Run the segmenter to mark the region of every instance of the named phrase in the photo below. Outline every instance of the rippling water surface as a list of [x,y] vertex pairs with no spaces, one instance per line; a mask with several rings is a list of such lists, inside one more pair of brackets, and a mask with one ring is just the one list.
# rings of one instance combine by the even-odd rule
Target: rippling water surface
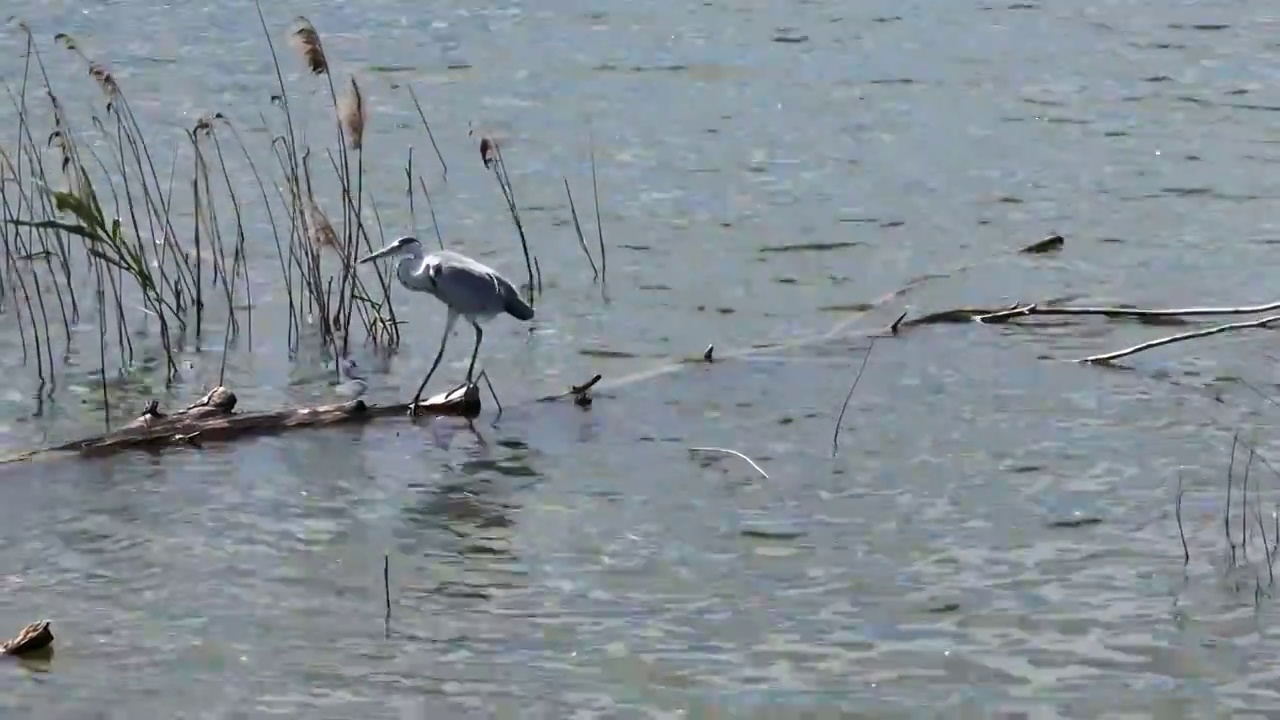
[[[1230,571],[1221,513],[1233,432],[1266,457],[1274,447],[1278,379],[1268,331],[1230,334],[1133,356],[1126,372],[1064,362],[1185,329],[1093,318],[1055,318],[1005,325],[935,324],[877,341],[832,455],[833,421],[872,334],[902,313],[1053,299],[1166,306],[1259,303],[1275,298],[1280,206],[1280,18],[1263,1],[1016,3],[773,0],[643,4],[615,0],[481,3],[379,1],[266,8],[277,42],[299,11],[320,28],[338,74],[362,77],[371,108],[365,165],[387,233],[434,237],[421,200],[411,219],[402,187],[409,144],[447,241],[520,279],[524,257],[468,127],[499,135],[545,281],[532,333],[508,317],[488,325],[482,361],[508,406],[501,422],[411,424],[400,419],[167,453],[4,465],[0,526],[0,630],[48,616],[58,637],[53,660],[0,665],[0,707],[10,717],[902,717],[1195,717],[1280,709],[1276,610],[1268,598],[1261,537],[1251,528],[1249,567]],[[250,3],[20,2],[6,9],[32,25],[62,101],[77,114],[102,101],[75,58],[51,42],[62,31],[111,68],[166,153],[203,112],[223,111],[261,148],[274,80],[270,53]],[[226,382],[250,408],[332,401],[331,366],[315,352],[286,356],[285,297],[267,224],[253,219],[254,346],[230,353]],[[0,318],[0,353],[10,374],[0,406],[5,451],[67,440],[100,428],[95,334],[81,336],[53,400],[38,404],[11,305]],[[407,342],[389,360],[359,348],[373,401],[404,399],[430,364],[444,317],[436,303],[398,291]],[[126,415],[152,396],[173,407],[217,381],[221,352],[186,353],[182,382],[166,390],[160,362],[116,386],[112,402]],[[606,303],[578,248],[562,186],[567,175],[592,242],[590,145],[596,149],[609,278]],[[723,359],[604,388],[590,410],[528,401],[599,373],[614,380],[700,354],[712,342]],[[327,95],[278,41],[307,133],[328,144]],[[0,31],[0,78],[20,84],[26,39],[12,24]],[[1277,478],[1255,462],[1249,500],[1270,526]],[[404,87],[415,86],[450,169],[445,182]],[[732,350],[820,334],[840,325],[829,340],[731,358]],[[1054,231],[1067,237],[1062,253],[1024,256],[1015,250]],[[461,377],[471,337],[465,327],[452,343],[444,374]],[[735,448],[759,462],[768,480],[732,456],[689,453],[690,446]],[[1173,506],[1180,477],[1190,562],[1185,571]],[[384,638],[383,555],[389,556],[392,621]],[[0,140],[15,148],[12,104],[4,104]]]

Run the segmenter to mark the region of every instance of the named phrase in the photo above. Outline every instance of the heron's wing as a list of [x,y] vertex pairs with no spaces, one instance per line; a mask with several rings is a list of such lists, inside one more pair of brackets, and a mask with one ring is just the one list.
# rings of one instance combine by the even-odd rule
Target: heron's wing
[[461,313],[491,315],[506,312],[521,320],[530,320],[533,316],[533,309],[526,304],[513,284],[491,267],[455,251],[445,250],[433,253],[424,260],[421,270],[425,279],[427,273],[434,272],[435,281],[433,291],[437,297]]
[[[493,315],[505,310],[509,284],[490,268],[467,258],[467,262],[458,262],[451,258],[437,258],[438,269],[435,275],[435,294],[448,305],[463,314],[484,315]],[[431,270],[424,262],[424,270]]]

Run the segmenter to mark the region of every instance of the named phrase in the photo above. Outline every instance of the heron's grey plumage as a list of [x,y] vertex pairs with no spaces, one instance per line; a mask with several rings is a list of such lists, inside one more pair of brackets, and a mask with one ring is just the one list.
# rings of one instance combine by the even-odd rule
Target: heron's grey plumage
[[523,321],[534,319],[534,310],[520,295],[514,285],[494,269],[458,252],[447,250],[425,253],[419,241],[411,237],[401,237],[380,250],[361,259],[360,264],[391,255],[400,256],[395,270],[399,282],[409,290],[429,293],[445,304],[449,310],[439,351],[431,368],[415,396],[411,411],[415,408],[428,381],[441,360],[447,340],[459,316],[467,317],[475,329],[476,341],[466,379],[470,383],[483,334],[479,323],[503,312]]
[[490,317],[504,312],[525,322],[534,318],[534,310],[521,297],[514,285],[493,269],[460,253],[443,249],[423,256],[420,262],[401,263],[397,270],[398,279],[407,287],[429,292],[463,316]]

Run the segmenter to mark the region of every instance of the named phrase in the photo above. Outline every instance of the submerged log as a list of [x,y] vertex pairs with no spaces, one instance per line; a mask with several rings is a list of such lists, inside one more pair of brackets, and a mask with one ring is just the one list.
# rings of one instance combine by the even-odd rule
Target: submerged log
[[[73,453],[82,456],[99,456],[132,449],[184,446],[200,447],[203,442],[225,442],[247,437],[272,435],[298,428],[364,422],[377,418],[409,415],[409,403],[380,405],[367,403],[360,399],[335,404],[249,413],[236,412],[237,398],[232,390],[219,386],[186,408],[167,414],[161,411],[157,401],[149,401],[139,417],[117,430],[48,448],[0,459],[0,463],[18,462],[46,454]],[[471,420],[479,415],[482,408],[479,385],[474,383],[459,386],[421,401],[416,406],[414,416],[459,417]],[[573,386],[565,393],[536,398],[538,403],[570,398],[581,407],[590,407],[591,390],[602,377],[597,375],[583,385]]]
[[[95,455],[136,448],[189,445],[198,446],[205,441],[228,441],[247,435],[258,436],[274,434],[295,428],[367,421],[374,418],[395,415],[406,415],[409,404],[371,405],[360,399],[330,405],[236,414],[237,397],[230,389],[219,386],[188,407],[171,414],[160,413],[157,401],[150,401],[140,416],[119,430],[49,448],[55,452],[77,452],[83,455]],[[474,384],[461,386],[419,402],[416,411],[419,416],[456,416],[470,419],[479,415],[481,408],[479,388]]]

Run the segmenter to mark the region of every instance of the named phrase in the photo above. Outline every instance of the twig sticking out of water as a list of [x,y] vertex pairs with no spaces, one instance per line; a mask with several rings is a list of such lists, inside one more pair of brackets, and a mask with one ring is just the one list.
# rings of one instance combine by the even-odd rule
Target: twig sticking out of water
[[437,237],[438,243],[441,249],[445,249],[441,233],[429,191],[422,177],[420,175],[418,178],[420,186],[427,201],[429,212],[431,216],[434,230]]
[[447,174],[448,170],[447,165],[437,144],[420,103],[413,89],[412,85],[407,85],[411,99],[422,123],[426,131],[430,142],[442,166],[443,174],[443,179],[447,182]]
[[1239,442],[1238,433],[1233,436],[1233,441],[1229,463],[1227,478],[1227,490],[1226,507],[1224,511],[1224,530],[1231,553],[1231,565],[1233,568],[1236,564],[1236,547],[1230,531],[1230,512],[1233,476],[1234,460],[1236,452],[1236,448]]
[[1040,254],[1062,250],[1065,245],[1065,240],[1061,235],[1053,234],[1046,238],[1026,246],[1018,252],[1022,254]]
[[889,326],[889,330],[892,335],[898,335],[902,323],[906,318],[908,313],[905,311],[898,316],[898,318]]
[[832,458],[836,457],[838,453],[838,438],[845,413],[848,405],[866,366],[875,344],[875,338],[872,338],[868,346],[861,363],[840,410],[833,433],[833,440]]
[[607,259],[604,242],[600,209],[597,177],[593,134],[589,133],[590,159],[592,174],[593,195],[594,199],[600,253],[601,257],[601,278],[602,286],[607,284]]
[[1241,529],[1242,533],[1241,552],[1242,561],[1248,563],[1247,548],[1247,538],[1248,534],[1247,525],[1248,512],[1247,511],[1248,489],[1248,481],[1251,468],[1255,455],[1255,450],[1250,447],[1242,482],[1242,489],[1241,493],[1242,501],[1242,512]]
[[764,478],[769,479],[767,473],[762,469],[750,458],[744,454],[735,450],[725,448],[713,447],[690,447],[689,452],[694,453],[703,452],[720,453],[732,455],[740,458],[744,460]]
[[1182,521],[1182,501],[1184,493],[1182,476],[1180,472],[1178,479],[1178,488],[1175,500],[1175,516],[1184,553],[1184,569],[1189,563],[1189,552]]
[[595,262],[586,243],[574,202],[567,177],[563,177],[564,184],[569,203],[574,226],[580,247],[588,259],[593,271],[593,282],[599,278],[600,274]]
[[518,233],[526,262],[528,274],[528,299],[531,307],[534,303],[534,296],[537,285],[534,272],[533,262],[523,225],[500,147],[497,141],[486,137],[481,139],[481,154],[487,168],[492,167]]
[[582,404],[578,401],[584,397],[589,398],[591,389],[602,380],[602,375],[596,374],[586,382],[580,385],[571,386],[567,392],[551,395],[541,397],[536,400],[540,403],[553,402],[569,397],[574,397],[575,403]]
[[389,639],[389,626],[391,618],[391,605],[389,587],[389,554],[384,554],[384,567],[383,571],[384,587],[385,612],[384,625],[384,636]]
[[[1268,591],[1274,586],[1273,556],[1267,536],[1262,514],[1260,508],[1260,503],[1255,501],[1255,511],[1256,520],[1262,536],[1264,552],[1268,570],[1269,580]],[[1257,490],[1255,487],[1255,500],[1257,499]]]

